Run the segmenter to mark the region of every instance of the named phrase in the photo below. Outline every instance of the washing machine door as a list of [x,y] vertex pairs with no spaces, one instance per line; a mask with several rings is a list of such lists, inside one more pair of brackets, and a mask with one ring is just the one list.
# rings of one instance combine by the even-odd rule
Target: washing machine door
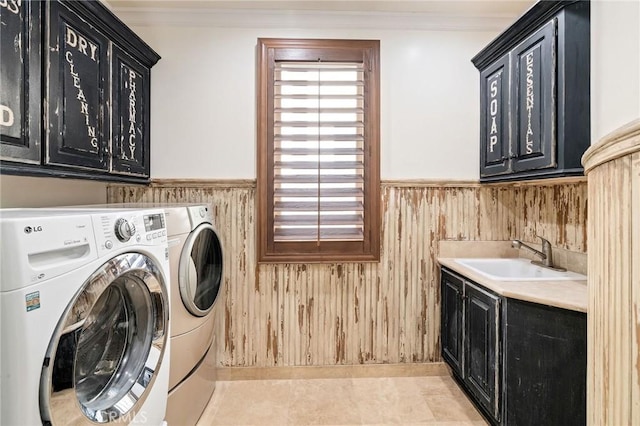
[[179,287],[182,300],[188,311],[196,316],[205,316],[212,309],[219,292],[222,278],[222,248],[214,228],[209,223],[203,223],[190,233],[185,242],[180,261],[179,270]]
[[151,258],[139,253],[127,253],[114,257],[87,280],[68,306],[50,343],[43,367],[40,390],[40,404],[43,423],[51,422],[55,425],[109,423],[130,423],[140,409],[153,385],[162,360],[167,338],[168,314],[168,296],[162,273]]

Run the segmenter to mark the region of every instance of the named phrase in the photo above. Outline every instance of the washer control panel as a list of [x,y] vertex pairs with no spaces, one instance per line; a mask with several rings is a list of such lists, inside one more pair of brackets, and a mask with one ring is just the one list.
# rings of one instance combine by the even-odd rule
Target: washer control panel
[[133,245],[158,245],[167,243],[167,236],[165,223],[164,212],[160,209],[154,209],[150,210],[142,210],[138,211],[130,210],[103,212],[92,215],[98,250],[100,255],[110,251]]

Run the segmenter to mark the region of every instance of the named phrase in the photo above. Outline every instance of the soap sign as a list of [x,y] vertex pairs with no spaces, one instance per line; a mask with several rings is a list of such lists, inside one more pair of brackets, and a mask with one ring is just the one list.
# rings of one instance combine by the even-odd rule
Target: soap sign
[[27,35],[24,29],[24,14],[22,2],[18,0],[13,1],[5,0],[0,0],[0,117],[0,138],[4,141],[19,144],[23,134],[23,121],[22,112],[24,108],[24,93],[25,64],[23,59],[27,41]]
[[65,145],[73,149],[95,153],[99,153],[100,139],[99,128],[100,118],[101,80],[100,65],[101,52],[98,44],[80,31],[67,24],[64,27],[64,63],[65,125],[66,129],[65,138]]
[[486,127],[487,131],[486,158],[487,163],[499,162],[502,161],[502,148],[503,144],[502,137],[502,110],[503,106],[501,102],[502,98],[502,85],[503,71],[501,69],[496,72],[487,78],[487,93],[486,93],[488,108],[486,115]]

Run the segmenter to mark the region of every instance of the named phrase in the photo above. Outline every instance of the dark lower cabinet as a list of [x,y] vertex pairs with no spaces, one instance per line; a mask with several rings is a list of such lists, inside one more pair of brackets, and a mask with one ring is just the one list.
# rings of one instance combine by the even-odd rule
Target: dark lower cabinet
[[455,376],[489,419],[496,421],[500,418],[500,401],[499,396],[500,388],[498,363],[500,351],[499,330],[500,298],[495,295],[451,272],[443,269],[441,278],[442,300],[441,322],[442,334],[442,356],[451,367]]
[[507,298],[504,309],[504,384],[504,424],[523,426],[530,425],[586,425],[586,314]]
[[443,267],[441,273],[441,327],[442,357],[451,368],[455,378],[492,425],[586,425],[586,314],[503,297]]

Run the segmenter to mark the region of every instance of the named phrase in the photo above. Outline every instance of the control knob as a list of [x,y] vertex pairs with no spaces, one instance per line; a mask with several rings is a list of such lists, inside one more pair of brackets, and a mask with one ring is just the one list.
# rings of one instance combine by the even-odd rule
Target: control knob
[[115,223],[115,234],[118,239],[122,242],[126,242],[134,235],[136,230],[134,224],[129,222],[123,218],[119,218]]

